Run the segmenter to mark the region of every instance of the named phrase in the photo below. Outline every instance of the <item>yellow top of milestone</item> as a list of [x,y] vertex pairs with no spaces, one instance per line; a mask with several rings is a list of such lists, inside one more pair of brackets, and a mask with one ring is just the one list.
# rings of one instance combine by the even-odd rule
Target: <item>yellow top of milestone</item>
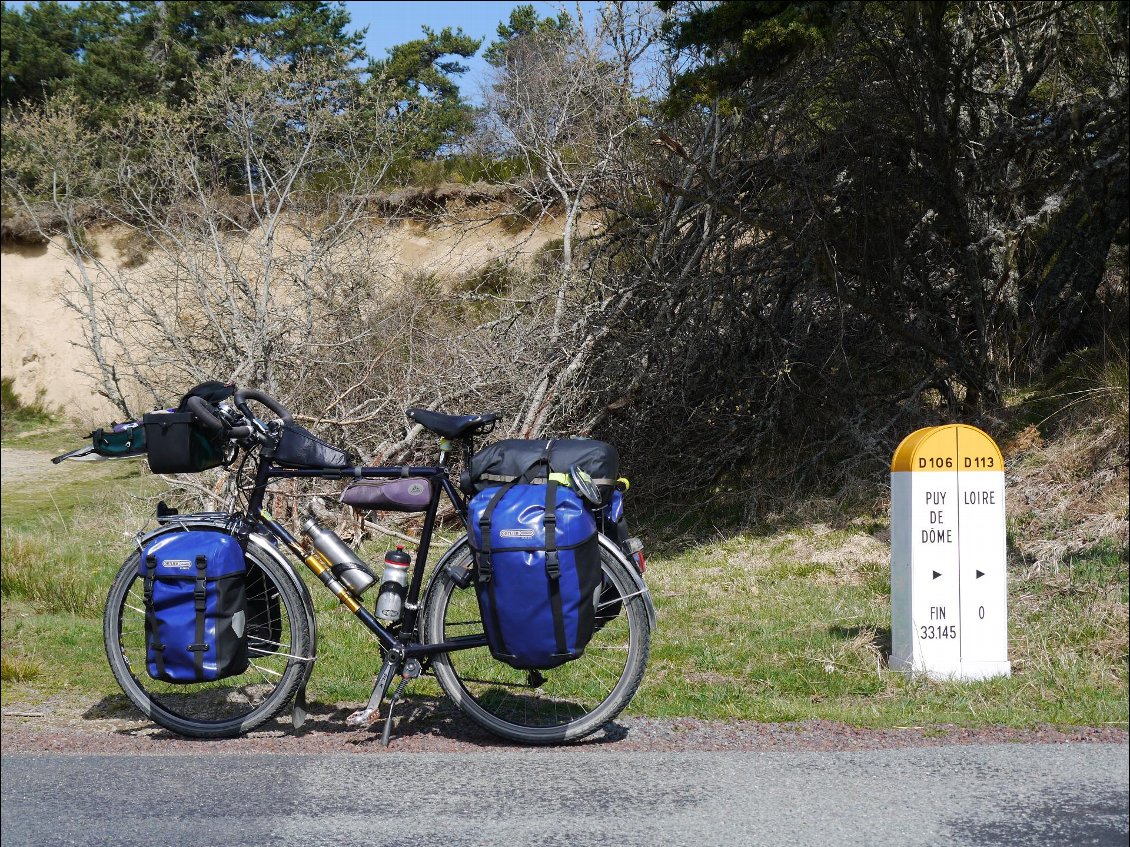
[[986,433],[975,427],[963,424],[953,424],[921,429],[907,436],[896,449],[891,464],[891,472],[922,471],[946,472],[951,471],[971,471],[1000,472],[1004,470],[1003,458],[997,445]]

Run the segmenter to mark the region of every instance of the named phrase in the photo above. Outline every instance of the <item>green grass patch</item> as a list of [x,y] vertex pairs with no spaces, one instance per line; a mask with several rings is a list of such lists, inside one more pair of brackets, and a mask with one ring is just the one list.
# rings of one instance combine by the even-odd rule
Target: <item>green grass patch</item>
[[140,466],[131,462],[109,462],[96,465],[46,465],[42,476],[4,484],[0,544],[3,566],[0,578],[2,597],[28,601],[44,612],[92,616],[100,616],[105,594],[116,570],[130,550],[134,531],[147,522],[144,516],[152,508],[148,495],[157,490],[154,478],[139,476]]
[[660,615],[648,675],[630,710],[635,714],[789,721],[819,718],[866,726],[980,725],[995,724],[1024,727],[1040,724],[1127,724],[1127,617],[1125,549],[1104,545],[1068,561],[1058,579],[1036,583],[1013,581],[1010,622],[1011,677],[972,682],[936,682],[891,671],[885,666],[890,647],[889,555],[883,543],[860,531],[819,529],[736,536],[678,554],[652,558],[647,577]]
[[0,382],[0,428],[5,436],[11,433],[47,426],[54,422],[54,416],[44,400],[45,390],[41,389],[33,401],[29,402],[23,401],[16,392],[13,378],[5,377]]
[[[861,726],[1127,725],[1127,547],[1107,540],[1064,558],[1056,568],[1010,570],[1009,630],[1012,677],[967,683],[935,682],[890,671],[885,664],[890,648],[889,552],[883,518],[873,517],[835,526],[820,524],[754,532],[721,531],[696,544],[683,526],[667,530],[667,543],[651,546],[647,576],[659,615],[648,673],[628,711],[637,715],[773,721],[838,720]],[[42,474],[4,475],[2,508],[3,701],[33,704],[65,690],[106,698],[119,694],[102,652],[101,606],[115,570],[130,551],[135,532],[153,526],[153,499],[161,483],[136,462],[50,465],[44,453]],[[317,608],[319,656],[308,694],[314,702],[361,705],[382,663],[376,640],[311,577],[306,576]],[[379,566],[388,539],[366,543],[361,557]],[[435,680],[422,678],[410,690],[416,697],[438,696]]]
[[0,655],[0,680],[6,683],[14,683],[27,682],[36,678],[42,670],[42,664],[36,660],[20,656],[6,654]]
[[86,692],[98,696],[120,693],[109,669],[103,647],[101,617],[46,613],[30,604],[5,598],[2,625],[3,656],[13,656],[17,665],[33,671],[28,677],[10,680],[5,674],[2,694],[4,704],[19,702],[31,704],[42,701],[60,692]]

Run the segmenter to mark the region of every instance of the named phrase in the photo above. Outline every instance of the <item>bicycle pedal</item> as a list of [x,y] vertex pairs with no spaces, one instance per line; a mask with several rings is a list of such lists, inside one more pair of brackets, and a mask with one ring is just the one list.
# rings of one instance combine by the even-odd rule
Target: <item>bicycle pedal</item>
[[379,709],[375,709],[365,708],[354,712],[346,718],[345,722],[348,726],[360,728],[372,725],[380,719]]

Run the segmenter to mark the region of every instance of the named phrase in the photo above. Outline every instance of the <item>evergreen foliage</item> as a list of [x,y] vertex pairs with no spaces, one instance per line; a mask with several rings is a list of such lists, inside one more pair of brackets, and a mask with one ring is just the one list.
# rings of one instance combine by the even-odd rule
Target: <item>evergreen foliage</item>
[[415,150],[416,157],[427,158],[445,146],[457,143],[473,128],[474,110],[462,97],[455,77],[467,72],[467,66],[454,57],[469,58],[475,54],[482,42],[464,34],[461,29],[446,27],[438,33],[424,25],[424,37],[390,48],[386,59],[369,63],[369,71],[373,77],[390,83],[404,110],[423,111],[424,125]]
[[124,2],[87,2],[71,6],[51,2],[31,3],[20,9],[3,7],[1,100],[6,109],[23,100],[38,102],[63,85],[72,88],[88,104],[111,110],[142,99],[174,104],[188,95],[193,75],[228,52],[247,55],[257,51],[270,60],[293,59],[308,53],[341,56],[343,64],[361,57],[362,32],[348,32],[349,17],[341,4],[322,2],[281,2],[277,0],[194,0],[190,2],[155,2],[147,0]]
[[506,64],[507,51],[510,47],[524,38],[537,34],[544,35],[567,34],[573,31],[575,25],[570,15],[563,10],[555,17],[540,17],[532,5],[521,5],[513,9],[507,22],[500,23],[497,28],[498,40],[490,44],[483,53],[484,59],[493,66],[500,67]]

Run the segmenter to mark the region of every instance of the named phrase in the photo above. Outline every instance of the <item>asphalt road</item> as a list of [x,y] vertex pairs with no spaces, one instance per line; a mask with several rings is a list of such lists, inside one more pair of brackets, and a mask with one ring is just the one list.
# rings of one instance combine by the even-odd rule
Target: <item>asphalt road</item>
[[453,754],[287,756],[283,755],[91,756],[49,754],[5,755],[2,759],[2,838],[4,847],[62,845],[218,845],[310,845],[445,845],[647,845],[979,845],[1127,845],[1128,832],[1128,744],[999,745],[841,752],[705,753],[602,753],[556,750],[511,750]]

